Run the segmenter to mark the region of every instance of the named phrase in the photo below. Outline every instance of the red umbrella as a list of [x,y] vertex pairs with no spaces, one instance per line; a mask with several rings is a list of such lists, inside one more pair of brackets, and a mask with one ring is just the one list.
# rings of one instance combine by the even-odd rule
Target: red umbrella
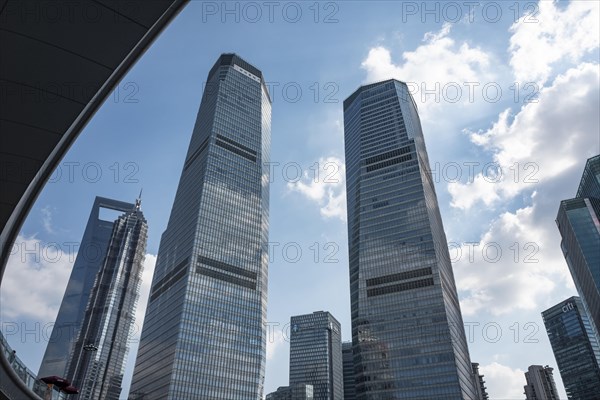
[[68,386],[64,388],[63,387],[62,391],[67,394],[78,394],[79,392],[77,388],[73,386]]
[[61,389],[70,386],[70,382],[66,379],[58,376],[48,376],[40,379],[47,384],[51,384],[55,385],[59,388]]

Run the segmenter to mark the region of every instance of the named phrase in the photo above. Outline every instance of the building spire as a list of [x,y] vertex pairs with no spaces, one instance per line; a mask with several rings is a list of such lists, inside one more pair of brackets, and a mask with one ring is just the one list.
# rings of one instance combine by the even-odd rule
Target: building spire
[[141,200],[142,196],[143,188],[141,188],[138,198],[136,200],[135,204],[135,208],[136,210],[140,210],[141,204]]

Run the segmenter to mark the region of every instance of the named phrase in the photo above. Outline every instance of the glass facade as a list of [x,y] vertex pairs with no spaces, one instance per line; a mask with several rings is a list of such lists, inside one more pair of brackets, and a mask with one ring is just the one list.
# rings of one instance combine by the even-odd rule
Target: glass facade
[[169,400],[221,399],[236,400],[262,399],[265,366],[269,207],[269,173],[271,122],[271,101],[261,72],[235,54],[223,54],[210,70],[167,227],[162,236],[136,362],[131,391],[137,398]]
[[102,197],[96,197],[80,245],[77,249],[77,254],[65,293],[39,370],[38,377],[45,377],[54,375],[64,377],[67,372],[67,365],[69,357],[72,353],[74,344],[82,325],[91,291],[98,273],[104,261],[113,230],[114,220],[108,221],[101,219],[101,210],[105,209],[122,212],[131,211],[136,205]]
[[344,116],[352,334],[357,399],[476,399],[477,395],[453,273],[417,109],[405,83],[393,79],[361,87],[344,101]]
[[354,368],[352,346],[352,342],[343,342],[342,345],[343,372],[344,378],[344,400],[355,400],[356,398],[354,378]]
[[292,386],[286,386],[280,387],[274,392],[267,394],[266,400],[313,400],[313,386],[306,384],[297,384]]
[[588,159],[585,166],[577,193],[575,197],[582,198],[589,197],[600,198],[600,155],[598,155]]
[[561,248],[586,312],[590,318],[595,337],[600,341],[600,202],[600,154],[587,160],[579,187],[575,198],[561,202],[556,222],[562,238]]
[[313,400],[343,400],[343,370],[341,340],[341,330],[340,323],[328,312],[319,311],[309,314],[291,317],[289,378],[290,386],[303,383],[313,385]]
[[597,360],[600,348],[592,329],[590,322],[579,297],[574,296],[558,304],[543,312],[542,315],[546,329],[567,395],[569,399],[586,400],[597,400],[600,392],[600,365]]
[[96,277],[87,306],[84,319],[68,364],[66,377],[79,390],[79,394],[73,397],[79,400],[120,400],[121,388],[135,315],[147,242],[147,223],[139,208],[140,204],[139,199],[134,209],[121,216],[115,221],[106,256],[102,266]]

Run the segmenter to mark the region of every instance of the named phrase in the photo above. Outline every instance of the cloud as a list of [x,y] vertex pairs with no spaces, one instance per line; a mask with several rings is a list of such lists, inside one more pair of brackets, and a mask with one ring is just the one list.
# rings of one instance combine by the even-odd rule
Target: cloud
[[287,182],[288,191],[299,193],[306,198],[319,206],[320,213],[325,219],[334,218],[338,218],[344,222],[346,219],[346,199],[345,176],[345,163],[340,159],[333,156],[319,158],[317,174],[311,168],[311,172],[306,171],[302,177],[298,180],[293,182]]
[[505,110],[499,114],[497,121],[485,132],[470,132],[471,142],[492,154],[494,168],[502,172],[500,176],[480,171],[470,182],[452,182],[448,184],[448,190],[452,197],[451,205],[456,208],[467,210],[480,202],[489,207],[499,202],[510,200],[526,190],[531,191],[535,190],[539,184],[544,184],[566,173],[572,173],[574,168],[580,165],[582,161],[600,151],[598,137],[600,127],[597,112],[599,105],[599,64],[584,63],[557,77],[551,86],[540,91],[538,102],[525,104],[516,115],[512,116],[510,110]]
[[473,244],[463,243],[460,247],[450,246],[458,288],[461,298],[461,308],[464,316],[474,316],[481,312],[486,312],[498,316],[520,311],[538,311],[545,305],[559,297],[573,292],[573,284],[559,245],[560,241],[553,219],[547,217],[557,205],[546,207],[534,204],[511,212],[505,212],[492,222],[490,228]]
[[53,321],[57,314],[69,278],[76,254],[69,252],[56,243],[45,243],[34,237],[27,237],[19,235],[13,246],[5,271],[0,292],[1,315],[3,320],[30,318],[40,321]]
[[600,3],[596,1],[569,1],[562,11],[557,5],[557,1],[538,1],[535,14],[526,14],[513,24],[510,29],[512,33],[509,49],[510,55],[510,62],[516,79],[520,82],[534,82],[542,86],[550,78],[554,67],[560,64],[577,65],[585,55],[598,48],[600,43],[600,34],[598,21],[600,20]]
[[523,388],[526,383],[523,370],[519,369],[514,369],[496,362],[492,362],[491,364],[485,365],[480,365],[480,373],[482,373],[486,382],[487,391],[491,399],[519,399],[523,398]]
[[44,228],[47,233],[54,234],[55,232],[52,226],[52,212],[49,205],[40,210],[42,215],[42,224]]
[[[29,318],[39,321],[54,321],[58,313],[77,253],[68,251],[73,247],[63,248],[59,243],[53,242],[45,243],[34,236],[28,237],[19,235],[13,246],[2,281],[0,293],[0,311],[2,318],[5,322],[14,319],[24,319]],[[136,331],[138,336],[142,326],[156,260],[156,255],[146,254],[138,305],[136,310],[135,323],[138,328]]]
[[267,329],[267,333],[268,333],[267,337],[266,350],[266,359],[271,360],[274,358],[276,353],[280,350],[282,346],[285,347],[286,341],[282,330],[275,330]]
[[[371,83],[392,78],[406,82],[415,100],[419,105],[419,112],[422,119],[431,119],[433,111],[439,109],[444,105],[454,106],[454,102],[465,107],[475,102],[475,97],[469,95],[469,83],[483,84],[494,81],[496,75],[492,71],[491,64],[492,56],[478,47],[472,47],[467,42],[458,43],[450,37],[451,25],[447,23],[437,32],[429,32],[424,35],[423,44],[419,46],[413,51],[407,51],[402,54],[403,63],[397,64],[393,62],[390,50],[382,46],[371,48],[366,59],[362,62],[361,67],[367,72],[366,83]],[[435,92],[438,97],[424,94],[426,90]]]

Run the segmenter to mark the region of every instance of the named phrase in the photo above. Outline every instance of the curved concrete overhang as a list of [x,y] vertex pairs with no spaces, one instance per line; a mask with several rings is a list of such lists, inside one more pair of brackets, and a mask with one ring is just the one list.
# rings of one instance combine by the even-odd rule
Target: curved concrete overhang
[[[188,0],[65,0],[0,0],[0,113],[0,244],[0,282],[3,275],[12,245],[30,209],[53,171],[84,127],[121,79],[159,34],[186,4]],[[0,398],[20,399],[39,399],[17,376],[4,356],[0,354]]]

